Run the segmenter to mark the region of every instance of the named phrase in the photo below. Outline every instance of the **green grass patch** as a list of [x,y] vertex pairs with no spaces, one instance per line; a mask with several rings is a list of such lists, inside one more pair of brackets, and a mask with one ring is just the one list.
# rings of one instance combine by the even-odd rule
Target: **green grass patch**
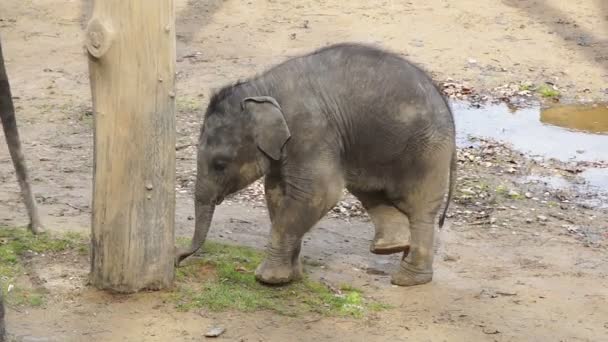
[[[190,260],[186,265],[176,269],[176,286],[167,294],[179,310],[202,308],[212,311],[234,310],[248,312],[267,310],[290,316],[312,313],[330,316],[361,318],[370,313],[390,309],[391,306],[366,297],[362,291],[347,285],[331,287],[306,277],[302,280],[285,286],[267,286],[255,281],[254,270],[262,262],[263,254],[259,251],[251,248],[207,242],[203,249],[203,258]],[[12,228],[0,227],[0,280],[7,304],[14,306],[43,306],[47,297],[43,289],[33,288],[22,278],[27,271],[24,263],[31,254],[45,254],[50,255],[67,251],[87,254],[89,246],[87,238],[79,234],[71,233],[33,235],[24,228]],[[185,239],[178,239],[178,244],[186,243]]]
[[534,89],[534,85],[530,83],[522,83],[521,85],[520,83],[519,90],[522,91],[532,91]]
[[262,253],[251,248],[207,242],[203,248],[204,252],[202,259],[194,261],[176,270],[177,287],[172,296],[179,310],[189,310],[195,308],[205,308],[212,311],[237,310],[247,312],[262,310],[269,310],[281,314],[291,316],[308,313],[315,313],[331,316],[342,316],[360,318],[370,312],[388,309],[390,306],[366,298],[360,290],[344,285],[338,290],[332,290],[327,286],[306,277],[302,280],[283,286],[269,286],[261,284],[255,280],[254,271],[263,258]]
[[182,96],[176,98],[176,110],[179,112],[194,112],[200,110],[202,104],[200,100],[196,98],[190,97],[186,97]]
[[[62,252],[68,250],[74,250],[88,252],[87,246],[84,237],[76,233],[69,233],[58,236],[51,235],[47,233],[36,235],[31,234],[26,228],[14,228],[0,227],[0,282],[7,301],[10,305],[23,306],[40,306],[44,304],[44,294],[34,289],[22,288],[17,285],[17,278],[25,272],[22,261],[22,257],[27,253],[36,253],[41,254]],[[11,285],[11,292],[7,291]]]
[[496,194],[508,199],[519,200],[525,199],[525,196],[516,191],[509,190],[507,187],[501,184],[501,185],[497,186],[495,190]]
[[551,86],[547,84],[541,84],[537,89],[537,91],[542,97],[547,98],[556,98],[560,96],[560,92]]
[[495,190],[498,195],[508,196],[508,193],[509,191],[507,187],[503,185],[499,185]]
[[78,120],[88,125],[89,126],[93,126],[94,122],[94,118],[93,111],[91,110],[81,110],[83,111],[79,112]]

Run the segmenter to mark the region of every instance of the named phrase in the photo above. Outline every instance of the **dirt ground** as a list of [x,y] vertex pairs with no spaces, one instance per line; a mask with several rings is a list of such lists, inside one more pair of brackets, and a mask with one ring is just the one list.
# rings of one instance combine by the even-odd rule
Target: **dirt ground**
[[[482,141],[461,150],[458,192],[447,226],[439,232],[434,282],[413,288],[391,287],[388,274],[398,265],[399,256],[374,256],[368,250],[373,233],[369,220],[346,209],[322,220],[306,239],[303,255],[324,265],[311,275],[335,284],[349,283],[396,307],[362,320],[313,317],[291,318],[264,312],[252,314],[239,313],[179,312],[153,292],[131,296],[112,296],[86,287],[87,259],[68,257],[33,262],[31,272],[41,279],[51,298],[45,308],[8,309],[8,330],[25,341],[199,341],[210,326],[218,324],[228,329],[220,338],[235,341],[539,341],[608,341],[608,211],[596,205],[603,198],[590,191],[552,189],[551,182],[530,180],[535,176],[562,176],[571,183],[578,179],[558,164],[537,162],[494,143]],[[284,59],[333,42],[356,41],[377,43],[399,52],[425,67],[438,81],[454,79],[485,93],[510,82],[552,82],[568,101],[608,101],[608,2],[601,0],[497,0],[323,1],[235,0],[217,1],[176,0],[178,41],[178,147],[196,142],[202,111],[213,88],[250,75]],[[50,230],[89,232],[92,159],[91,101],[82,31],[90,6],[75,0],[7,0],[0,2],[0,31],[24,146],[45,223]],[[253,187],[217,208],[210,239],[264,248],[269,227],[259,185]],[[189,237],[193,228],[192,188],[195,169],[194,147],[184,147],[177,151],[177,235]],[[0,224],[13,226],[27,223],[6,145],[0,143]]]

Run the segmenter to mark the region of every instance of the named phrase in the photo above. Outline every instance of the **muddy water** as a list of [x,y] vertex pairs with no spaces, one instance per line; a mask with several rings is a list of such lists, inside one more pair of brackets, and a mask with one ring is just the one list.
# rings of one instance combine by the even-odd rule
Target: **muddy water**
[[596,104],[591,106],[577,105],[563,105],[546,108],[540,111],[540,121],[545,124],[552,125],[565,128],[589,133],[602,134],[608,134],[608,104]]
[[[467,144],[469,136],[487,137],[502,142],[510,143],[515,149],[533,156],[556,159],[564,162],[573,161],[608,161],[608,108],[605,104],[586,107],[582,106],[559,106],[542,109],[539,106],[517,110],[512,110],[504,104],[493,105],[480,108],[473,108],[465,103],[457,102],[452,104],[456,121],[459,144]],[[585,171],[581,175],[591,187],[599,188],[604,191],[608,191],[608,169],[594,168]]]

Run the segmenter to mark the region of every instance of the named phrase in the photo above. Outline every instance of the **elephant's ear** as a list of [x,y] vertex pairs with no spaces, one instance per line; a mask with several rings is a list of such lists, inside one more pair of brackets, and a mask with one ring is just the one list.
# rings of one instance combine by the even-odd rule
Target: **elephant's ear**
[[271,158],[274,160],[280,160],[282,149],[291,135],[283,114],[279,105],[275,99],[269,96],[247,97],[242,102],[242,108],[250,113],[253,119],[254,125],[254,138],[259,148]]

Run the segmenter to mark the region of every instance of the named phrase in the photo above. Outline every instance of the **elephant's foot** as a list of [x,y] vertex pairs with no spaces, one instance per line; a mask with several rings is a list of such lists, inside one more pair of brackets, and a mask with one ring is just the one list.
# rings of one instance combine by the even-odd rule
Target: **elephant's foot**
[[36,220],[32,221],[28,224],[28,228],[32,234],[39,234],[44,233],[45,229],[40,222],[41,221]]
[[369,249],[372,253],[381,255],[392,254],[403,252],[406,256],[409,251],[409,235],[406,227],[394,225],[385,225],[377,229],[374,239]]
[[410,265],[406,260],[402,260],[400,265],[399,270],[392,274],[391,283],[395,285],[402,286],[410,286],[419,285],[431,282],[433,277],[433,271],[431,267],[429,270],[423,270],[417,269]]
[[267,284],[277,285],[282,284],[286,284],[302,278],[302,267],[298,257],[298,259],[295,263],[283,263],[273,262],[266,259],[259,265],[255,272],[255,276],[258,281]]
[[370,249],[371,253],[379,255],[385,255],[398,253],[403,252],[406,256],[409,252],[410,247],[408,243],[399,242],[394,242],[379,240],[372,242]]

